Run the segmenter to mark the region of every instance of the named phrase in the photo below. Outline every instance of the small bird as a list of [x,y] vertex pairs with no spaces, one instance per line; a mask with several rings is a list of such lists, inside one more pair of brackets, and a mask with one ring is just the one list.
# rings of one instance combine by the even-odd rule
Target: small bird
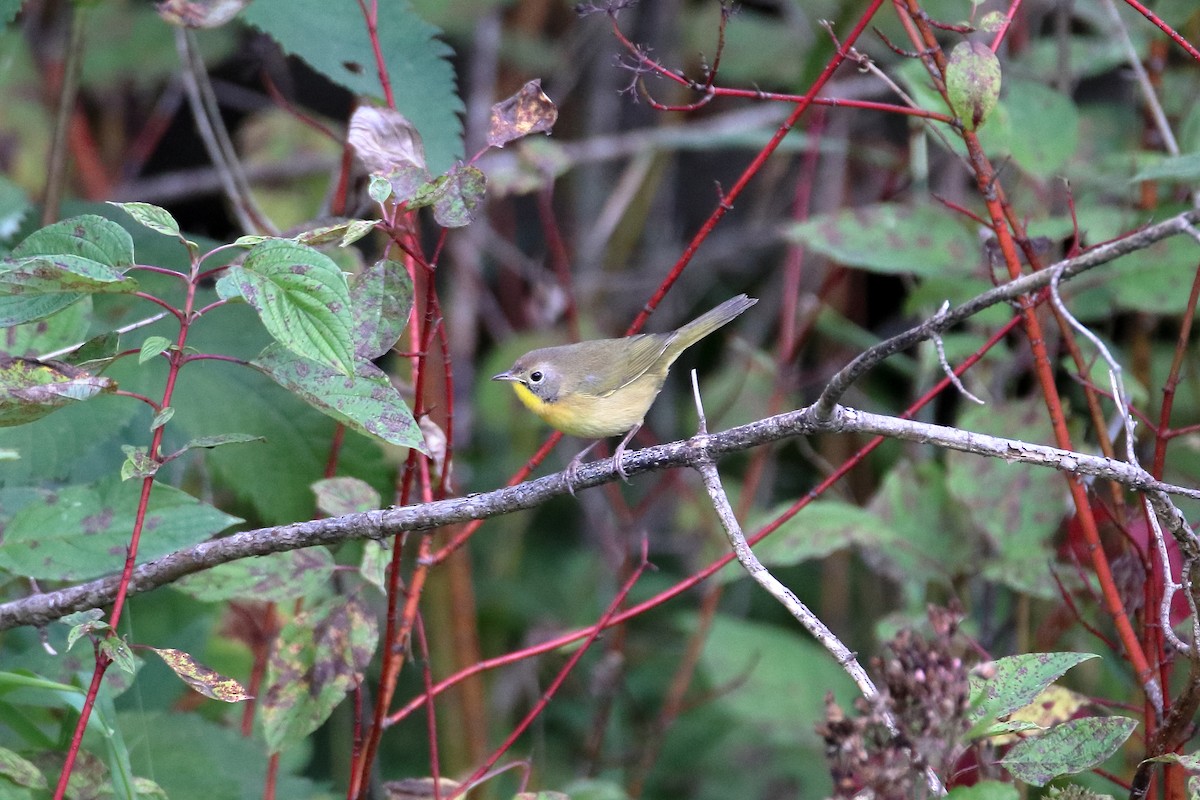
[[[728,323],[759,301],[744,294],[731,298],[673,332],[644,334],[536,349],[520,357],[509,370],[493,376],[492,380],[511,382],[518,397],[534,413],[557,430],[577,437],[598,439],[624,434],[613,455],[615,470],[628,482],[628,476],[620,463],[626,446],[642,425],[644,417],[663,386],[670,367],[684,350]],[[584,455],[599,442],[594,442],[572,459],[565,471],[569,490]]]

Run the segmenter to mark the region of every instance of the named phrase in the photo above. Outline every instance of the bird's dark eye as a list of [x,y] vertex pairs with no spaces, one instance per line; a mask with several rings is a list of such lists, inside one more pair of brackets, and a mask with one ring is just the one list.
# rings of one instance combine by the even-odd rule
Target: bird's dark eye
[[531,382],[536,383],[540,383],[544,377],[542,371],[533,371],[529,377]]

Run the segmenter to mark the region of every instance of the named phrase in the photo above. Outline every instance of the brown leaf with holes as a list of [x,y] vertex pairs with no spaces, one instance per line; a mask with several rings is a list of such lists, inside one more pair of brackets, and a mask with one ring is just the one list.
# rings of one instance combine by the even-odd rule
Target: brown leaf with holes
[[536,79],[525,84],[519,92],[493,106],[487,139],[489,146],[501,147],[510,142],[536,132],[550,132],[557,119],[558,113],[557,107],[542,90],[540,80]]

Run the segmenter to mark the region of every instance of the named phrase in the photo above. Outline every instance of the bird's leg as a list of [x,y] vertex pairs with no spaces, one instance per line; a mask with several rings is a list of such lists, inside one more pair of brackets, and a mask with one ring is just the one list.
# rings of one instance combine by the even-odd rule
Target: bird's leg
[[623,467],[621,462],[625,451],[626,446],[640,429],[642,423],[638,423],[629,431],[617,446],[614,452],[613,459],[614,467],[619,476],[627,483],[629,483],[628,476]]
[[565,479],[569,494],[574,495],[574,491],[573,486],[578,468],[581,466],[583,457],[589,452],[601,441],[599,440],[593,442],[574,456],[568,464],[565,470]]

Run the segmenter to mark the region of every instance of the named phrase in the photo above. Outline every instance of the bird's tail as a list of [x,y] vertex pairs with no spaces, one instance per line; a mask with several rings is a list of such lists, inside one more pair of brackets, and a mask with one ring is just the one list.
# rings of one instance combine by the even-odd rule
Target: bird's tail
[[728,323],[758,302],[757,298],[751,298],[743,293],[724,302],[678,329],[668,348],[671,352],[671,361],[685,349]]

